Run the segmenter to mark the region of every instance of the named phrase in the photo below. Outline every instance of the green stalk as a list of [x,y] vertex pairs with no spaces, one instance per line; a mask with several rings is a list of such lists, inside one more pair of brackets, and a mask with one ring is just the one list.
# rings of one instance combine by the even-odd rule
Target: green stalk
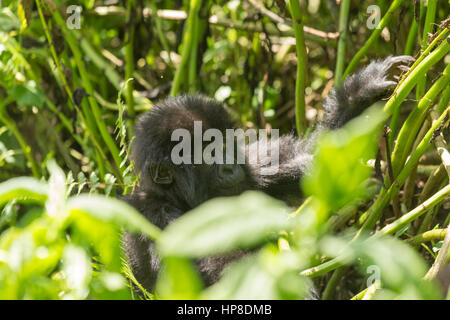
[[190,58],[188,72],[188,91],[193,94],[196,90],[197,68],[198,47],[199,43],[200,22],[197,14],[192,21],[193,25],[192,42],[192,49],[190,54]]
[[[81,36],[80,33],[73,29],[72,32],[76,38],[80,43],[80,45],[85,55],[87,55],[92,62],[95,66],[102,70],[106,78],[114,87],[119,92],[122,88],[121,83],[122,79],[118,72],[114,68],[111,64],[106,61],[100,53],[98,53],[99,49],[92,46],[86,38]],[[135,111],[144,110],[148,110],[150,102],[148,99],[144,98],[135,91],[134,90],[133,95],[135,103],[134,109]],[[137,81],[141,80],[139,75],[135,70],[132,75]],[[117,106],[111,108],[118,110],[117,109]],[[148,89],[148,85],[146,88]]]
[[182,55],[179,67],[176,71],[170,95],[175,96],[179,93],[180,89],[181,83],[185,77],[185,73],[186,69],[192,50],[194,43],[193,38],[193,34],[195,31],[195,21],[198,17],[198,13],[201,5],[202,0],[190,0],[190,8],[188,18],[187,17],[185,32],[183,37],[182,50]]
[[[105,159],[107,159],[103,149],[103,145],[100,144],[101,139],[100,135],[97,129],[94,117],[87,101],[83,98],[81,105],[82,112],[80,111],[78,106],[76,106],[76,110],[78,111],[77,115],[81,120],[82,124],[84,124],[86,129],[85,133],[90,139],[95,148],[96,156],[94,159],[96,162],[100,170],[104,167]],[[72,72],[73,81],[76,86],[81,87],[81,82],[76,72]],[[67,66],[71,65],[69,57],[65,50],[62,54],[62,60]],[[75,140],[79,141],[78,135],[74,134]],[[82,147],[86,143],[79,142]],[[121,173],[116,169],[116,175]],[[101,175],[102,179],[105,177]],[[113,164],[113,170],[115,169]]]
[[[120,158],[118,149],[106,126],[102,119],[101,111],[96,101],[93,97],[94,91],[89,78],[89,75],[86,69],[79,46],[78,42],[71,32],[66,31],[65,23],[58,11],[53,11],[53,17],[58,25],[62,28],[65,38],[71,49],[85,89],[86,93],[90,95],[87,99],[91,107],[94,118],[90,120],[95,122],[100,132],[100,134],[107,146],[114,160],[115,164],[119,171],[120,171],[121,158]],[[121,180],[121,176],[116,177]]]
[[39,179],[41,176],[39,172],[38,166],[33,156],[31,151],[31,147],[27,144],[21,133],[17,128],[13,119],[11,119],[6,110],[6,106],[13,101],[11,97],[3,100],[0,104],[0,121],[5,124],[8,129],[14,136],[18,142],[20,146],[23,151],[26,158],[29,163],[33,176]]
[[[430,53],[431,50],[438,41],[433,41],[433,42],[412,66],[402,81],[401,80],[394,92],[396,92],[385,105],[384,110],[388,115],[393,114],[397,114],[397,118],[391,120],[391,131],[390,137],[395,137],[396,135],[398,121],[399,109],[400,105],[410,92],[419,79],[420,74],[424,73],[446,55],[450,50],[450,44],[445,41],[440,44],[434,51]],[[444,30],[438,37],[444,37],[448,33]],[[390,140],[391,144],[393,140]]]
[[384,111],[389,115],[397,108],[398,108],[403,101],[408,95],[411,91],[417,82],[420,75],[425,72],[445,56],[450,50],[450,45],[447,41],[443,41],[436,49],[423,59],[413,68],[404,80],[400,82],[395,90],[395,94],[388,100],[384,107]]
[[300,7],[299,0],[290,0],[289,2],[296,42],[297,64],[296,89],[295,90],[296,129],[299,137],[303,136],[307,128],[306,117],[305,93],[306,77],[307,56],[306,51],[304,31],[304,24]]
[[414,48],[415,43],[417,35],[418,27],[418,25],[415,19],[413,17],[412,22],[412,24],[409,32],[408,35],[405,47],[404,54],[407,55],[412,55]]
[[450,195],[450,184],[449,184],[417,207],[404,215],[392,223],[388,225],[381,229],[379,233],[387,235],[391,235],[394,234],[425,213],[430,210]]
[[372,33],[368,40],[366,42],[364,46],[357,52],[344,72],[343,79],[355,70],[360,60],[366,55],[368,51],[375,42],[379,37],[382,31],[386,26],[389,22],[397,8],[403,3],[403,0],[394,0],[389,8],[387,12],[380,21],[380,22],[376,29]]
[[348,269],[347,267],[342,267],[336,270],[335,270],[327,284],[321,298],[323,299],[321,300],[331,300],[334,298],[335,290],[341,279],[344,274]]
[[425,95],[419,102],[417,108],[415,108],[407,118],[398,135],[391,158],[394,175],[395,176],[406,160],[417,133],[422,125],[427,115],[429,110],[432,106],[434,101],[443,89],[449,86],[450,82],[450,65],[448,65],[444,70],[443,75],[439,78]]
[[444,180],[447,180],[448,178],[444,165],[445,164],[442,164],[436,168],[428,178],[423,188],[419,198],[419,202],[423,202],[426,199],[436,190],[437,190]]
[[364,223],[360,231],[371,229],[381,216],[383,208],[390,202],[397,193],[413,169],[417,164],[420,158],[425,152],[431,144],[430,140],[434,132],[444,120],[447,114],[450,110],[450,107],[447,107],[447,110],[443,112],[439,118],[430,128],[427,133],[419,144],[417,148],[411,155],[399,174],[394,181],[391,186],[386,192],[382,192],[373,205],[360,218],[360,223],[364,222]]
[[393,91],[397,91],[398,87],[408,78],[412,71],[414,71],[419,64],[424,60],[437,45],[442,45],[442,39],[443,39],[447,36],[450,31],[448,28],[444,28],[434,39],[425,49],[417,59],[411,66],[397,86],[397,88]]
[[121,90],[121,76],[116,71],[112,65],[105,60],[103,58],[97,51],[89,42],[86,38],[81,36],[78,32],[72,31],[75,36],[79,42],[84,54],[86,54],[95,66],[103,71],[105,77],[114,87],[117,91]]
[[40,18],[44,31],[44,33],[50,46],[50,50],[60,78],[63,84],[63,86],[69,98],[70,103],[69,104],[70,109],[73,110],[74,104],[73,105],[72,93],[63,72],[62,67],[55,49],[53,43],[51,35],[48,29],[48,26],[43,13],[42,9],[41,0],[36,0],[36,4]]
[[[449,31],[448,29],[443,29],[439,34],[430,44],[413,64],[410,69],[404,76],[403,80],[401,80],[395,91],[396,93],[399,86],[403,84],[404,80],[408,78],[410,74],[429,54],[434,47],[447,35]],[[389,142],[392,149],[394,139],[397,135],[399,119],[401,111],[401,109],[397,107],[394,111],[392,117],[390,121],[390,125],[391,133],[389,136]],[[440,111],[444,110],[442,108]]]
[[414,245],[418,245],[426,242],[443,240],[447,232],[447,229],[436,229],[428,231],[427,231],[416,236],[408,239],[406,241],[411,244]]
[[135,8],[136,3],[135,0],[127,0],[127,15],[126,19],[127,27],[127,32],[125,38],[125,79],[127,82],[126,92],[127,110],[128,114],[133,118],[135,115],[134,102],[133,93],[134,87],[133,89],[132,81],[127,80],[132,78],[134,71],[134,47],[133,49],[134,41],[135,27],[133,15],[137,14],[136,13]]
[[[427,46],[427,42],[429,38],[429,34],[432,33],[436,12],[437,0],[428,0],[427,5],[426,16],[422,36],[421,47],[424,51]],[[426,89],[426,84],[427,76],[425,72],[420,78],[417,85],[416,90],[416,100],[420,99],[423,95]]]
[[426,14],[425,22],[422,37],[421,47],[424,49],[427,47],[427,43],[429,38],[429,34],[433,34],[433,28],[435,24],[435,20],[437,5],[438,0],[428,0]]
[[344,66],[345,62],[346,52],[348,24],[348,19],[351,0],[343,0],[340,5],[339,24],[339,36],[337,52],[337,58],[335,74],[335,86],[338,87],[341,85],[343,80],[342,75],[344,71]]
[[163,48],[167,53],[168,55],[169,64],[173,69],[173,62],[170,55],[171,51],[170,48],[169,43],[163,29],[162,23],[162,19],[158,16],[156,3],[152,0],[149,2],[152,13],[152,17],[155,22],[156,28],[157,33],[160,41]]
[[350,300],[362,300],[367,292],[369,292],[369,288],[373,288],[375,286],[373,285],[371,286],[367,288],[366,288],[351,298]]
[[[62,83],[63,90],[65,90],[69,98],[68,104],[71,109],[75,108],[78,112],[78,116],[80,117],[82,123],[85,124],[87,131],[90,135],[93,143],[97,150],[102,156],[104,158],[106,158],[99,143],[100,138],[98,133],[95,127],[95,123],[91,112],[89,108],[83,107],[83,112],[80,111],[78,107],[74,104],[71,91],[67,81],[62,70],[61,64],[55,50],[50,32],[49,33],[48,27],[43,14],[42,8],[42,4],[40,0],[36,0],[36,2],[40,17],[47,40],[49,42],[53,60],[56,66],[57,73]],[[102,167],[104,160],[100,161],[102,162],[96,161],[100,168]],[[69,125],[69,130],[72,134],[73,132],[70,122]],[[51,107],[50,102],[47,98],[47,104]],[[79,142],[81,146],[84,144]],[[78,141],[80,139],[74,138]]]
[[443,92],[441,96],[441,98],[436,108],[437,111],[442,112],[444,109],[448,104],[450,100],[450,87],[447,87]]

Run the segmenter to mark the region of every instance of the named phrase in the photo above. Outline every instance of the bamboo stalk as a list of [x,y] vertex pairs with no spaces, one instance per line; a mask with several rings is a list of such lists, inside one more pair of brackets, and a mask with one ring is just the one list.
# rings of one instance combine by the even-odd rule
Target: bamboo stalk
[[380,21],[376,29],[374,30],[365,44],[355,55],[347,67],[343,75],[343,79],[355,70],[360,60],[366,55],[368,51],[379,37],[382,31],[387,25],[391,19],[394,13],[397,9],[403,2],[403,0],[394,0],[391,5],[387,12]]
[[185,28],[185,32],[183,36],[182,49],[182,55],[180,63],[176,71],[170,95],[173,96],[177,95],[180,91],[180,87],[182,82],[185,77],[186,70],[192,50],[194,43],[194,38],[193,34],[195,31],[195,20],[198,19],[198,13],[200,9],[201,0],[190,0],[190,9]]
[[294,30],[296,41],[297,65],[297,69],[295,93],[295,103],[296,127],[298,136],[302,137],[307,129],[306,116],[305,90],[306,80],[307,57],[305,44],[305,40],[303,26],[303,19],[300,5],[298,0],[290,0],[290,9],[293,22]]
[[342,84],[343,80],[343,76],[346,53],[348,23],[348,19],[351,0],[343,0],[340,5],[339,24],[339,34],[340,34],[338,42],[337,57],[335,75],[335,84],[338,88]]

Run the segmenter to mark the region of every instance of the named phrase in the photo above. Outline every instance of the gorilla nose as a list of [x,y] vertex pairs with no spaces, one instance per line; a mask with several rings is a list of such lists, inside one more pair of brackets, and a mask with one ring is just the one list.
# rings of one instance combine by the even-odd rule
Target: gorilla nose
[[225,180],[228,182],[237,182],[241,181],[244,177],[244,173],[241,167],[241,166],[234,164],[223,164],[219,166],[219,171],[218,173],[221,179]]

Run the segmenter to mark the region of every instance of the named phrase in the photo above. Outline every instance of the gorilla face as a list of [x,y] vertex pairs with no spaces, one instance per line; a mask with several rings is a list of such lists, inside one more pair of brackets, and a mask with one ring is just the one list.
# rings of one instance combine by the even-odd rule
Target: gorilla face
[[151,186],[147,186],[153,190],[157,189],[165,194],[170,196],[172,201],[183,204],[183,207],[193,208],[207,200],[219,196],[231,196],[240,194],[247,188],[245,184],[246,173],[243,166],[235,164],[213,164],[209,165],[205,164],[197,165],[174,165],[171,163],[161,163],[152,162],[149,166],[148,177],[140,179],[146,181],[151,181]]
[[[244,165],[236,164],[204,164],[175,164],[171,158],[171,153],[178,141],[172,141],[172,133],[178,129],[185,129],[194,136],[193,121],[201,121],[203,132],[209,129],[218,129],[225,136],[225,129],[233,129],[233,124],[223,106],[213,100],[200,96],[181,96],[174,99],[167,105],[162,102],[140,118],[136,126],[136,138],[133,143],[133,156],[137,168],[140,174],[140,187],[146,192],[163,196],[177,207],[181,209],[191,209],[211,198],[219,196],[230,196],[237,195],[250,188],[251,184],[247,181],[249,176]],[[202,151],[208,145],[204,142]],[[192,145],[191,150],[195,150]]]

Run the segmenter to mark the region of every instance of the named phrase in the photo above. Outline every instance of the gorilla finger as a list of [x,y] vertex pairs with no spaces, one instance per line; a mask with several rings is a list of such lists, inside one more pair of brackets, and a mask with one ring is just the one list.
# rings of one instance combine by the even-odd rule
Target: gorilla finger
[[407,55],[404,55],[400,56],[396,56],[390,57],[386,59],[388,63],[392,66],[396,66],[400,64],[407,65],[409,65],[415,61],[415,59],[411,56]]

